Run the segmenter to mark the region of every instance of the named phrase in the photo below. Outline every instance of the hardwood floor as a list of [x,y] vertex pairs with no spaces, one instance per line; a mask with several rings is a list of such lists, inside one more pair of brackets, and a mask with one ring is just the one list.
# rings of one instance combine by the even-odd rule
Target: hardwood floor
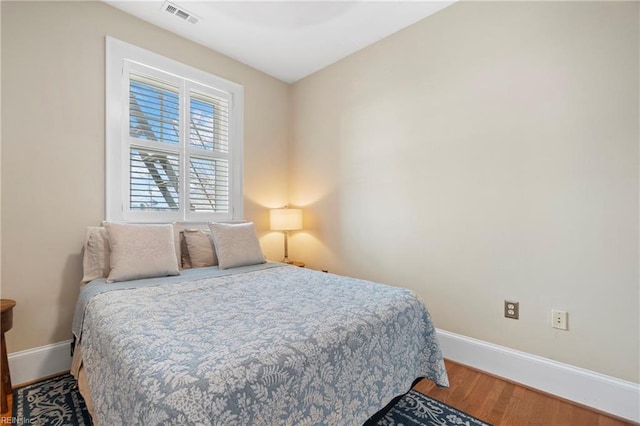
[[422,380],[413,388],[418,391],[494,425],[525,425],[558,426],[570,425],[583,426],[616,426],[633,424],[604,415],[600,413],[506,381],[453,362],[446,361],[450,384],[450,388],[439,388],[430,380]]
[[[501,425],[580,426],[618,426],[631,424],[553,397],[500,379],[456,363],[446,361],[450,384],[450,388],[439,388],[431,381],[423,380],[414,386],[415,390],[432,397],[496,426]],[[10,424],[12,397],[9,396],[9,412],[0,415],[0,424]]]
[[8,412],[0,413],[0,424],[4,425],[5,424],[12,424],[11,420],[12,408],[13,398],[11,394],[10,393],[7,397]]

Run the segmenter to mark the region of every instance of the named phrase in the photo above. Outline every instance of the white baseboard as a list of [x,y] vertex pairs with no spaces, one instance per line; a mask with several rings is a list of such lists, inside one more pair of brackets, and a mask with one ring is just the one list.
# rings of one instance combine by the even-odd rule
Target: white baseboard
[[538,356],[471,338],[442,330],[436,330],[444,356],[451,360],[527,386],[634,422],[640,422],[640,385]]
[[26,350],[12,353],[8,355],[8,359],[12,382],[13,386],[35,381],[41,378],[49,376],[69,370],[71,365],[70,346],[71,340],[65,341]]
[[[512,349],[471,338],[442,330],[436,330],[445,357],[451,360],[562,398],[638,423],[640,419],[640,385],[591,371]],[[71,362],[70,349],[70,340],[10,354],[8,358],[13,385],[29,382],[70,369]]]

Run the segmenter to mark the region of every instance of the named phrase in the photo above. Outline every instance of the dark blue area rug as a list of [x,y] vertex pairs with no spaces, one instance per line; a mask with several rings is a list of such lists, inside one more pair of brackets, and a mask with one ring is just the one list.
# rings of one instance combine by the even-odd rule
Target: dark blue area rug
[[398,401],[376,424],[380,426],[414,426],[412,425],[429,426],[439,425],[492,426],[484,422],[457,409],[432,398],[415,391],[411,390]]
[[80,394],[75,380],[70,374],[66,374],[13,390],[13,405],[12,418],[13,424],[23,425],[56,426],[66,426],[70,425],[87,426],[93,425],[84,400]]
[[[79,392],[75,380],[69,373],[14,390],[14,398],[12,415],[13,424],[23,425],[27,424],[43,426],[88,426],[92,425],[85,403]],[[445,404],[412,390],[401,398],[382,416],[366,423],[382,426],[420,426],[447,425],[490,426],[490,425]]]

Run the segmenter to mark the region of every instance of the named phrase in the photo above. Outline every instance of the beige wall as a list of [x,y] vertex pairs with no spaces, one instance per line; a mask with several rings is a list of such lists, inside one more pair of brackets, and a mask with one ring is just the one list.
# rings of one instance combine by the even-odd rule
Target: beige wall
[[268,215],[265,206],[280,206],[287,202],[288,193],[286,176],[290,91],[289,86],[262,73],[126,14],[101,2],[3,2],[2,7],[2,188],[2,297],[17,299],[13,328],[7,335],[9,353],[70,339],[70,324],[81,277],[80,251],[86,226],[100,224],[104,217],[104,195],[105,36],[109,35],[244,85],[245,91],[245,142],[244,147],[245,219],[256,221],[268,258],[281,257],[282,243],[280,235],[266,232]]
[[[639,15],[637,2],[462,2],[452,6],[293,85],[292,147],[290,153],[291,203],[306,208],[306,230],[292,237],[292,255],[310,266],[412,288],[426,301],[437,327],[639,383],[639,155]],[[570,332],[550,328],[551,308],[569,310]],[[503,319],[503,299],[520,300],[520,321]]]

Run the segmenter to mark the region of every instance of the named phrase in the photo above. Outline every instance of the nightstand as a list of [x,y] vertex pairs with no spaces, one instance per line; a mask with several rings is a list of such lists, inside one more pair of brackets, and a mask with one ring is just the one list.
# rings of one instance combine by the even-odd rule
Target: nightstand
[[12,394],[12,387],[6,347],[5,332],[10,330],[12,328],[13,318],[13,308],[16,304],[15,300],[1,299],[1,352],[2,360],[1,372],[0,397],[1,409],[2,413],[8,412],[7,395]]
[[294,266],[300,267],[303,268],[305,267],[305,263],[304,262],[296,261],[292,261],[290,264]]

